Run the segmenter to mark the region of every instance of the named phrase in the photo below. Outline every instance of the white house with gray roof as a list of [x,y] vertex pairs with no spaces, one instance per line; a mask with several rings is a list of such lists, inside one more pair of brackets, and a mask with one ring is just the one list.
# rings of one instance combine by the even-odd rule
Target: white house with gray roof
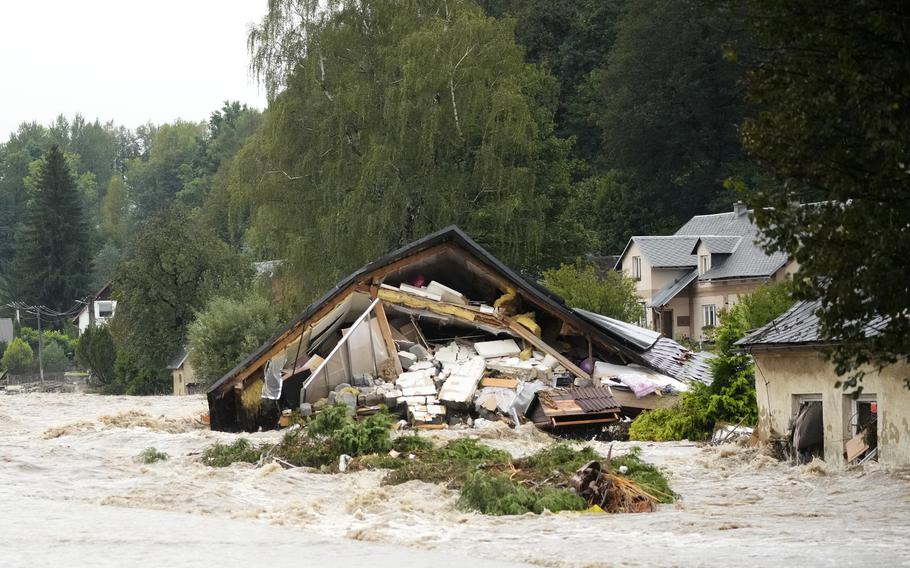
[[781,280],[796,270],[798,266],[783,253],[767,254],[756,243],[759,232],[750,217],[750,211],[741,203],[736,203],[732,212],[693,217],[672,236],[632,236],[615,266],[636,280],[636,289],[642,304],[641,325],[661,332],[667,337],[700,341],[706,338],[705,329],[716,327],[721,310],[736,304],[741,295],[750,293],[765,282]]

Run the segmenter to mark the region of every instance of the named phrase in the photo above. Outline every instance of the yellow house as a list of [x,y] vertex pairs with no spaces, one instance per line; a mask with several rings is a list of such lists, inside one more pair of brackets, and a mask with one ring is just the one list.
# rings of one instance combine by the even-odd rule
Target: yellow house
[[173,395],[186,395],[196,393],[198,384],[195,379],[194,371],[188,358],[188,350],[184,346],[174,358],[171,363],[167,368],[172,373],[173,387]]
[[783,253],[767,254],[756,244],[759,233],[745,205],[737,203],[732,212],[694,217],[671,236],[632,236],[615,266],[636,281],[636,291],[641,301],[642,313],[639,324],[676,339],[705,340],[708,331],[718,325],[720,311],[736,304],[741,295],[750,293],[765,282],[781,280],[797,270],[797,264]]
[[[826,359],[825,352],[833,343],[820,339],[818,332],[817,302],[798,302],[781,316],[737,342],[738,346],[753,356],[756,369],[756,392],[759,414],[757,433],[761,440],[786,439],[794,448],[794,456],[802,463],[816,456],[833,465],[842,465],[872,459],[893,466],[910,466],[910,391],[904,381],[910,374],[910,366],[905,362],[879,369],[868,369],[861,383],[863,388],[858,396],[834,385],[838,379],[832,363]],[[877,333],[876,326],[869,326],[867,336]]]

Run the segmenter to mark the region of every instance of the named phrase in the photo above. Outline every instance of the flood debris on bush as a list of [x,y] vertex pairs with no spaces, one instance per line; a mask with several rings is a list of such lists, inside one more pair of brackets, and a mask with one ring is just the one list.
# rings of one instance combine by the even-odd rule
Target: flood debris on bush
[[675,496],[662,472],[641,459],[638,447],[621,456],[602,456],[589,446],[577,447],[563,441],[517,460],[507,452],[487,446],[475,438],[461,437],[438,446],[417,432],[391,437],[393,419],[384,411],[360,420],[351,418],[344,405],[335,405],[291,427],[277,444],[256,446],[243,437],[230,444],[214,444],[203,453],[202,462],[217,468],[240,462],[258,464],[274,461],[286,467],[311,467],[327,473],[373,469],[388,470],[381,483],[387,486],[395,486],[414,480],[439,484],[460,492],[458,508],[490,515],[540,514],[545,511],[639,512],[654,511],[658,503],[671,503]]

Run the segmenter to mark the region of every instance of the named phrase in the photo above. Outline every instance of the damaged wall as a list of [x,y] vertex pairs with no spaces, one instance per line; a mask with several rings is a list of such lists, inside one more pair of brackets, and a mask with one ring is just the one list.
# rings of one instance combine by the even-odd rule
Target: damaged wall
[[[838,378],[831,363],[826,360],[819,349],[803,348],[783,351],[756,351],[752,353],[756,364],[756,392],[759,411],[759,423],[756,429],[760,438],[766,441],[773,436],[786,435],[797,409],[799,395],[821,394],[825,442],[824,459],[829,464],[844,465],[845,442],[852,436],[849,430],[852,411],[852,397],[834,384]],[[878,407],[877,420],[879,452],[879,462],[893,466],[910,466],[910,390],[905,387],[905,379],[910,376],[910,366],[905,363],[889,366],[880,372],[870,369],[862,382],[864,395],[875,395]]]

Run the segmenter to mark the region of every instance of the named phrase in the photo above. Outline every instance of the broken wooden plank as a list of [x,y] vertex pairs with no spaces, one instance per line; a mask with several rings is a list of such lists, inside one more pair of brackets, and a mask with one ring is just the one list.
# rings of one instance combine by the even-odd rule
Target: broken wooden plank
[[514,389],[517,388],[518,382],[516,378],[507,377],[503,378],[493,377],[484,377],[480,383],[482,387],[494,387]]
[[403,371],[402,365],[397,355],[398,351],[384,307],[383,302],[379,301],[374,308],[374,315],[381,335],[385,343],[387,351],[394,364],[396,373],[400,375]]

